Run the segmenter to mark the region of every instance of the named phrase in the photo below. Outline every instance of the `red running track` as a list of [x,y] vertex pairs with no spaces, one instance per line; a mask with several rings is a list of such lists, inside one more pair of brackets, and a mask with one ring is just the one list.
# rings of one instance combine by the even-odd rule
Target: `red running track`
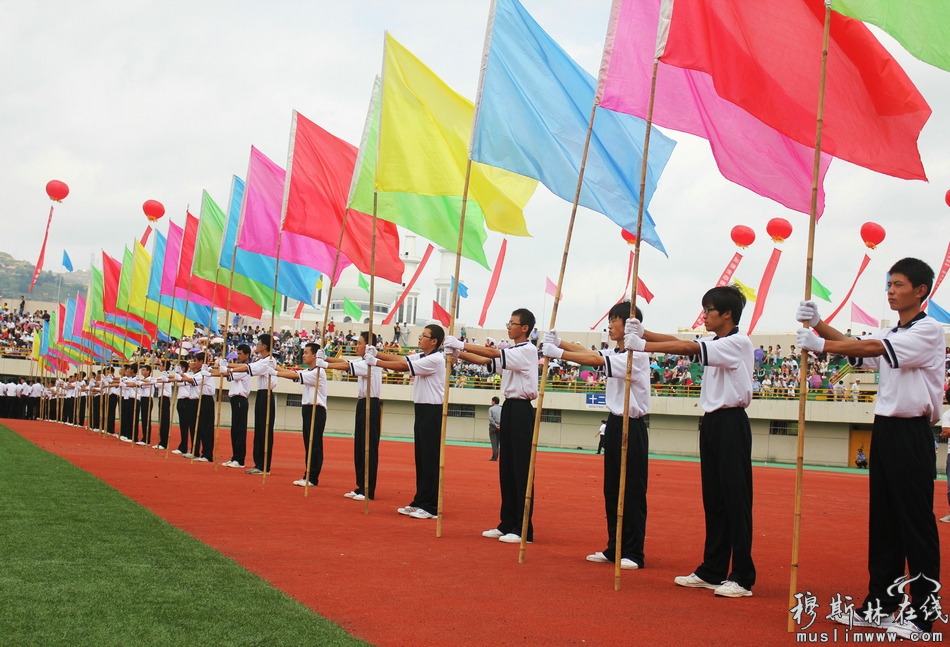
[[[793,469],[754,467],[754,554],[759,578],[752,598],[718,599],[709,590],[675,587],[673,577],[691,573],[701,560],[704,533],[698,462],[650,460],[645,570],[623,573],[621,591],[613,591],[613,566],[585,562],[585,555],[606,547],[601,458],[590,454],[541,452],[537,461],[536,542],[528,546],[525,564],[517,562],[518,547],[481,537],[481,532],[496,525],[499,503],[496,467],[487,448],[447,446],[443,538],[435,538],[435,522],[397,515],[395,508],[409,503],[414,490],[413,448],[410,442],[382,442],[378,493],[367,516],[362,505],[341,496],[354,487],[351,439],[326,438],[324,471],[307,499],[291,482],[302,475],[303,447],[299,434],[277,433],[273,470],[266,483],[240,471],[190,461],[74,428],[43,422],[5,421],[15,432],[82,468],[360,638],[381,645],[787,645],[796,639],[786,631],[794,483]],[[867,581],[867,475],[805,471],[799,589],[818,596],[818,619],[810,630],[833,632],[836,625],[823,618],[834,593],[863,598]],[[945,482],[936,482],[936,513],[945,514]],[[950,524],[938,524],[944,536]]]

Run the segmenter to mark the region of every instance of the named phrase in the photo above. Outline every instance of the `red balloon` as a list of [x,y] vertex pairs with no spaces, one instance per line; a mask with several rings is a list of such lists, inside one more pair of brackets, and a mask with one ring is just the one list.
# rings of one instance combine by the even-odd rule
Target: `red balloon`
[[767,232],[775,243],[782,243],[792,234],[792,226],[790,222],[783,218],[772,218],[767,224]]
[[874,249],[884,240],[886,233],[883,227],[873,222],[867,222],[862,225],[860,232],[861,238],[868,248]]
[[52,180],[46,184],[46,191],[50,199],[59,202],[66,198],[69,192],[68,186],[63,182],[56,180]]
[[622,229],[621,234],[623,239],[630,245],[636,245],[636,236],[632,233],[626,230],[627,229]]
[[143,205],[143,211],[151,223],[154,223],[166,213],[164,207],[160,202],[153,200],[147,200]]
[[950,206],[950,190],[948,190],[945,196],[945,200],[948,206]]
[[736,225],[731,231],[731,238],[736,245],[741,248],[746,248],[754,242],[755,238],[755,231],[749,227],[742,225]]

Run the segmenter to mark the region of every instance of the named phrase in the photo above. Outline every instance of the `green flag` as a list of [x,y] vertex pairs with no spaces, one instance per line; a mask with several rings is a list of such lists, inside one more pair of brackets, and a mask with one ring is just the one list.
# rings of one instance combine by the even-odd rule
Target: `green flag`
[[831,292],[824,286],[812,275],[811,284],[812,296],[826,301],[831,302]]
[[892,36],[910,53],[917,58],[945,70],[950,71],[950,7],[946,0],[903,0],[899,2],[892,0],[832,0],[832,9],[849,17],[876,25]]
[[354,303],[344,296],[344,302],[343,306],[344,314],[348,316],[356,322],[362,322],[363,313],[361,309]]
[[368,282],[364,276],[359,272],[358,286],[363,289],[369,293],[370,291],[370,287]]
[[124,251],[119,284],[117,295],[116,308],[121,311],[128,311],[131,286],[132,274],[134,260],[132,251],[126,246]]

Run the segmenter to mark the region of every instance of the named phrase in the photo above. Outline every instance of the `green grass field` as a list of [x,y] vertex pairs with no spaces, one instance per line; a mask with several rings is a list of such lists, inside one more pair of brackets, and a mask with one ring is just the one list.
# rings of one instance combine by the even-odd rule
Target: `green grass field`
[[365,645],[222,555],[175,528],[94,477],[0,426],[0,645],[33,646],[140,646],[155,645],[211,647],[216,645],[286,647]]

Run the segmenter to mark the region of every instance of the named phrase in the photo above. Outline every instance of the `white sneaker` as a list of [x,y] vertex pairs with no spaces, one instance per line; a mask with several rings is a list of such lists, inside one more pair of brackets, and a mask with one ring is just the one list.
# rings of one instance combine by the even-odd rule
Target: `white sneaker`
[[886,634],[895,634],[903,638],[915,641],[921,638],[921,634],[925,633],[915,624],[911,621],[907,620],[892,623],[887,629]]
[[947,514],[947,515],[939,519],[940,522],[950,523],[950,514]]
[[630,559],[626,558],[621,558],[621,570],[638,570],[639,566],[637,563]]
[[346,498],[353,498],[358,494],[354,491],[352,491],[345,493],[343,496]]
[[[307,480],[302,478],[292,482],[296,486],[302,487],[306,487],[308,484]],[[310,488],[311,487],[316,487],[316,485],[312,483],[309,483]]]
[[190,452],[180,454],[185,458],[192,458],[193,454]]
[[694,573],[687,576],[679,576],[674,578],[674,583],[683,587],[717,589],[721,585],[708,582],[700,578]]
[[129,438],[127,438],[123,436],[121,436],[119,441],[131,443],[133,441]]
[[152,446],[152,449],[160,450],[164,450],[167,449],[163,446],[159,444],[160,445],[156,445]]
[[351,498],[355,501],[364,501],[366,497],[362,494],[354,494],[353,498],[352,496]]
[[[519,544],[521,543],[521,536],[513,533],[509,533],[499,537],[499,541],[504,543]],[[526,543],[530,544],[534,542],[529,540]]]
[[202,457],[198,457],[193,460],[196,462],[210,462],[208,458]]
[[238,468],[242,469],[246,466],[235,461],[231,461],[231,464],[227,467],[234,468]]
[[714,594],[718,596],[735,598],[742,597],[748,597],[752,596],[752,592],[746,589],[734,581],[726,580],[718,587],[714,589]]
[[885,616],[881,617],[879,623],[875,623],[868,621],[864,613],[859,610],[854,610],[852,613],[840,615],[833,619],[840,624],[856,627],[886,629],[894,625],[896,621],[895,614],[892,613]]
[[482,536],[488,538],[494,538],[496,539],[501,537],[505,534],[496,528],[492,528],[494,529],[487,530],[482,533]]
[[179,455],[183,453],[180,450],[176,449],[171,451],[172,454],[177,454]]
[[222,462],[221,465],[227,467],[232,467],[232,465],[233,461],[229,460],[229,461]]
[[610,559],[607,559],[603,552],[596,552],[587,556],[586,559],[587,561],[597,563],[611,563]]
[[397,512],[404,515],[408,516],[420,509],[412,506],[406,506],[404,507],[397,508]]
[[134,444],[138,446],[143,446],[147,444],[143,441],[139,441]]
[[416,510],[409,515],[413,518],[420,519],[433,519],[437,518],[437,515],[434,515],[420,508]]

